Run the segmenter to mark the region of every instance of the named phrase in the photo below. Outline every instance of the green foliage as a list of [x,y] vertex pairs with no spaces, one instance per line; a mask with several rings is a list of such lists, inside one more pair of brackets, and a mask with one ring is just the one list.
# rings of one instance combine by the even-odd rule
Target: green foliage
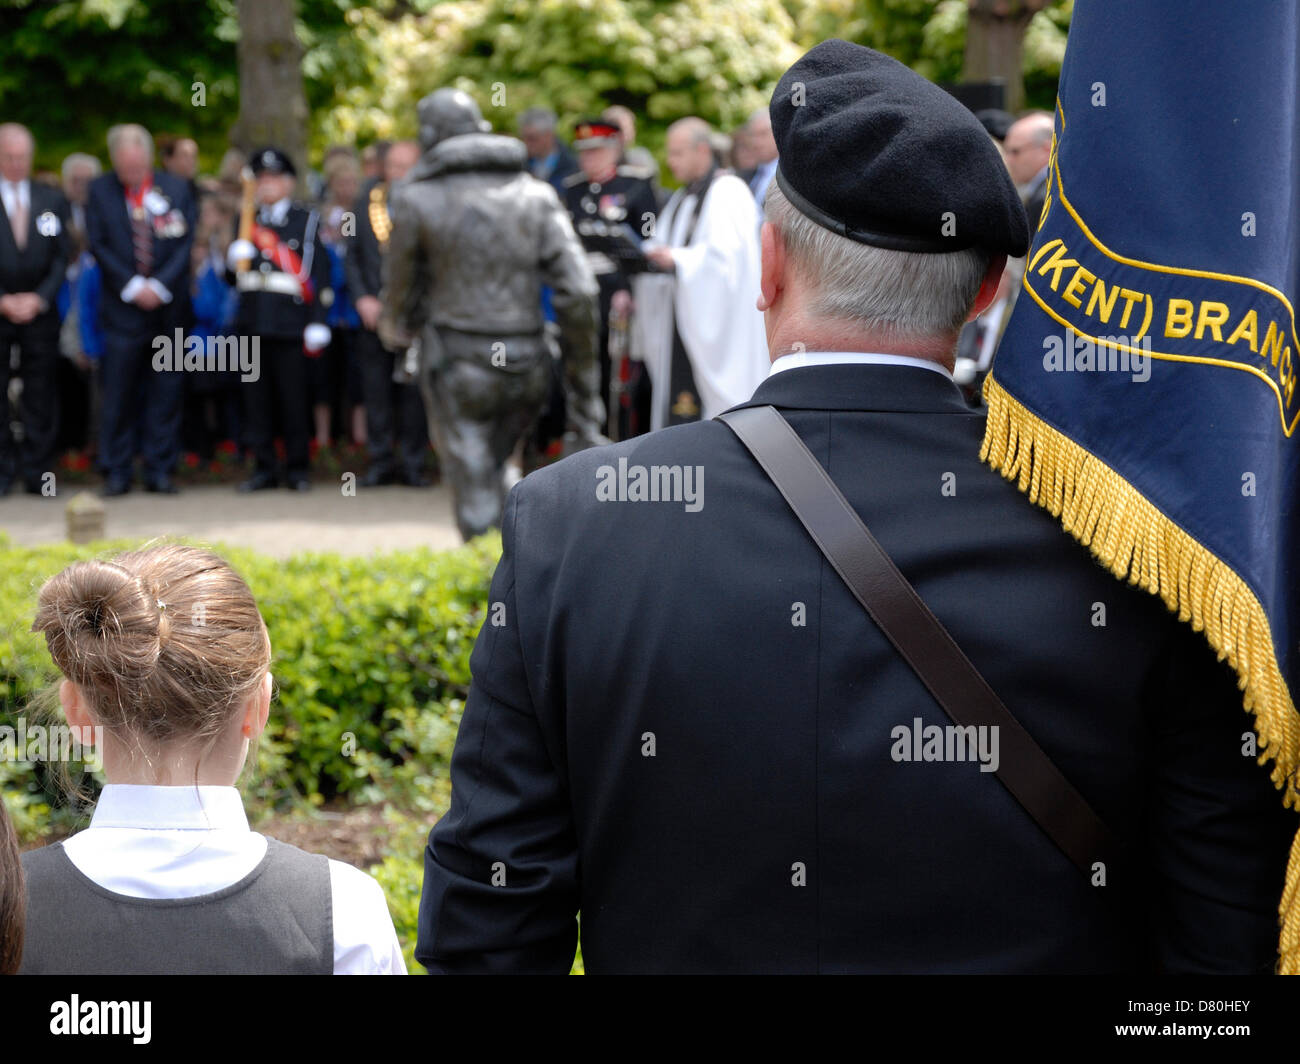
[[[297,0],[305,89],[312,118],[311,147],[415,135],[415,102],[432,89],[453,83],[474,95],[498,131],[513,132],[516,115],[531,105],[551,106],[565,126],[614,102],[629,106],[640,119],[639,140],[661,156],[666,125],[693,113],[729,131],[767,101],[780,74],[803,50],[833,35],[888,52],[936,82],[960,80],[965,42],[966,0]],[[204,169],[214,171],[238,112],[236,0],[6,0],[0,4],[0,93],[5,117],[31,126],[38,138],[38,166],[53,168],[72,149],[105,156],[103,134],[113,122],[140,121],[153,131],[192,134],[200,144]],[[1026,32],[1024,74],[1031,105],[1051,107],[1073,0],[1053,0]],[[206,105],[193,104],[193,84],[204,84]]]
[[[512,132],[517,114],[533,105],[549,106],[559,114],[564,133],[578,118],[618,102],[638,115],[638,140],[661,157],[666,125],[687,114],[696,114],[728,131],[765,103],[781,74],[805,49],[829,37],[840,37],[887,52],[934,81],[961,80],[967,12],[965,0],[535,0],[465,0],[409,5],[386,1],[349,14],[370,80],[338,85],[329,112],[317,116],[319,141],[414,135],[414,105],[423,94],[450,83],[474,95],[497,131]],[[1031,22],[1026,38],[1025,74],[1031,105],[1051,107],[1073,0],[1055,0]]]
[[404,816],[392,811],[386,818],[389,830],[389,854],[378,864],[366,870],[377,879],[384,892],[409,974],[424,974],[425,970],[415,959],[414,952],[417,937],[419,904],[422,890],[426,839],[432,822]]
[[[249,769],[243,789],[250,802],[269,809],[305,802],[315,805],[340,794],[358,801],[394,801],[409,809],[439,815],[449,800],[448,763],[470,679],[469,656],[482,620],[490,576],[500,550],[500,537],[492,534],[456,551],[418,550],[363,559],[310,553],[279,561],[241,548],[216,547],[246,579],[256,596],[271,637],[276,691],[269,726],[259,742],[257,767]],[[128,549],[128,542],[19,548],[0,535],[0,724],[14,726],[32,696],[58,678],[42,638],[30,630],[40,583],[73,561]],[[75,824],[82,810],[67,807],[55,787],[27,764],[0,763],[0,782],[23,837],[31,838]]]
[[[968,10],[967,0],[784,0],[797,28],[797,42],[803,50],[829,37],[839,37],[886,52],[935,82],[958,82],[962,79]],[[1034,16],[1025,34],[1024,70],[1028,106],[1052,109],[1074,0],[1050,0],[1048,7]]]
[[1064,55],[1067,35],[1073,11],[1074,0],[1058,0],[1034,16],[1026,32],[1024,44],[1024,71],[1027,105],[1050,111],[1054,110],[1057,85]]
[[[927,48],[927,29],[943,4],[932,0],[786,0],[798,24],[801,51],[825,39],[838,37],[885,52],[933,79],[939,80],[938,66],[953,72],[953,56],[950,51],[935,52]],[[956,56],[955,73],[960,74],[961,52],[959,47]]]
[[798,54],[791,17],[777,0],[732,0],[723,7],[708,0],[463,0],[433,5],[425,13],[397,13],[386,6],[355,12],[353,18],[378,80],[372,90],[341,87],[324,128],[326,139],[413,134],[417,99],[440,86],[453,85],[473,94],[498,132],[513,132],[517,115],[530,106],[549,106],[558,113],[564,135],[578,119],[615,103],[630,107],[640,120],[638,141],[659,151],[667,125],[685,115],[696,114],[724,129],[733,128],[766,102],[777,79]]
[[[18,0],[0,8],[0,94],[6,119],[28,124],[37,138],[37,166],[55,169],[69,151],[88,151],[106,160],[105,132],[111,124],[138,120],[156,134],[163,131],[188,132],[210,153],[224,152],[226,134],[236,115],[238,86],[232,33],[235,0],[58,0]],[[206,107],[190,104],[195,81],[206,86]]]

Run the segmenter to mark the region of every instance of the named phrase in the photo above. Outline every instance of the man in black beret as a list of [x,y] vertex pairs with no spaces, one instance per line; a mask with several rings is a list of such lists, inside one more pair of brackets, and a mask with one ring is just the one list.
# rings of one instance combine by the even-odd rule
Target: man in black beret
[[587,972],[983,972],[1254,971],[1270,965],[1280,871],[1259,840],[1288,831],[1269,784],[1231,738],[1242,729],[1233,675],[1153,597],[1115,580],[978,457],[985,418],[966,404],[949,374],[960,327],[994,297],[1005,257],[1026,251],[1028,220],[996,149],[976,118],[947,94],[883,54],[835,39],[817,46],[783,76],[770,105],[780,164],[765,200],[761,293],[773,370],[747,404],[776,408],[1011,712],[1107,824],[1143,842],[1130,867],[1085,876],[1003,785],[997,773],[1024,753],[996,730],[970,735],[957,728],[854,597],[731,427],[713,419],[578,454],[524,478],[509,496],[489,613],[471,657],[473,679],[453,756],[451,808],[429,836],[416,958],[435,971],[567,971],[573,959],[579,911]]

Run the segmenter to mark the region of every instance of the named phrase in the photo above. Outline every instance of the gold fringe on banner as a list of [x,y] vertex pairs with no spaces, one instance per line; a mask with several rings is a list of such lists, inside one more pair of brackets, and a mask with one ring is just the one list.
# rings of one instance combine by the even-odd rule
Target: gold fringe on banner
[[[1030,412],[989,376],[982,389],[989,416],[979,458],[1018,486],[1032,502],[1046,509],[1115,576],[1159,596],[1178,617],[1204,633],[1212,648],[1236,671],[1245,709],[1253,712],[1259,743],[1259,764],[1273,759],[1271,778],[1287,807],[1300,809],[1300,720],[1274,654],[1268,618],[1255,594],[1231,568],[1160,511],[1107,464]],[[1281,922],[1279,974],[1300,974],[1300,836],[1292,846],[1279,913]]]

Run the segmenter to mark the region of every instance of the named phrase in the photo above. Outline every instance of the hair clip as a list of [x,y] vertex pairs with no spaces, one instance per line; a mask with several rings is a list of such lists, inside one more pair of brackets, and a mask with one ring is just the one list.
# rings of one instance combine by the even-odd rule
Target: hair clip
[[166,604],[160,600],[156,600],[156,605],[159,610],[166,610]]

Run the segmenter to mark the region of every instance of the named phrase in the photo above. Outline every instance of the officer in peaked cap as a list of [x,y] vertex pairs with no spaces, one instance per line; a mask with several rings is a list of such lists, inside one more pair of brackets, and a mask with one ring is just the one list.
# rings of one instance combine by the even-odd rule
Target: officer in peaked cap
[[278,148],[268,147],[254,153],[250,165],[255,176],[259,176],[264,173],[279,174],[285,174],[296,177],[297,171],[290,157]]
[[[1003,729],[955,740],[945,711],[859,603],[730,425],[706,419],[584,452],[530,474],[512,490],[501,525],[503,552],[488,595],[503,620],[483,627],[471,657],[472,681],[451,762],[451,807],[429,836],[415,957],[433,972],[569,971],[580,926],[587,972],[1268,972],[1275,954],[1277,909],[1293,822],[1252,758],[1240,756],[1241,706],[1233,672],[1155,596],[1118,581],[979,458],[985,415],[968,407],[949,374],[961,324],[994,297],[1005,256],[1025,252],[1029,223],[999,155],[976,118],[947,94],[886,55],[838,40],[816,46],[782,78],[770,106],[781,166],[766,196],[761,293],[773,370],[743,407],[774,407],[1028,734],[1115,832],[1142,843],[1127,859],[1086,875],[1027,813],[997,775],[1027,752]],[[1089,622],[1105,602],[1105,628]]]
[[242,381],[248,441],[255,458],[254,474],[238,486],[241,493],[275,487],[281,478],[274,449],[274,411],[278,411],[286,453],[285,485],[294,490],[309,491],[309,436],[310,428],[307,359],[318,357],[332,338],[326,320],[333,297],[328,256],[318,237],[319,214],[292,201],[297,171],[289,155],[270,145],[252,153],[249,165],[255,185],[256,212],[251,232],[231,242],[226,263],[238,292],[237,331],[240,337],[258,338],[261,368],[256,379]]
[[[599,118],[585,118],[575,124],[573,146],[578,154],[580,169],[563,180],[563,196],[577,235],[583,243],[589,265],[600,286],[600,349],[601,385],[611,418],[619,417],[621,405],[611,401],[610,387],[612,370],[609,346],[612,314],[617,313],[623,322],[630,311],[629,275],[640,265],[639,256],[633,254],[639,241],[651,235],[657,205],[649,169],[622,161],[623,145],[621,129],[615,123]],[[633,408],[622,409],[619,423],[613,427],[619,436],[625,436],[637,421]],[[643,406],[649,401],[647,380],[640,396]]]

